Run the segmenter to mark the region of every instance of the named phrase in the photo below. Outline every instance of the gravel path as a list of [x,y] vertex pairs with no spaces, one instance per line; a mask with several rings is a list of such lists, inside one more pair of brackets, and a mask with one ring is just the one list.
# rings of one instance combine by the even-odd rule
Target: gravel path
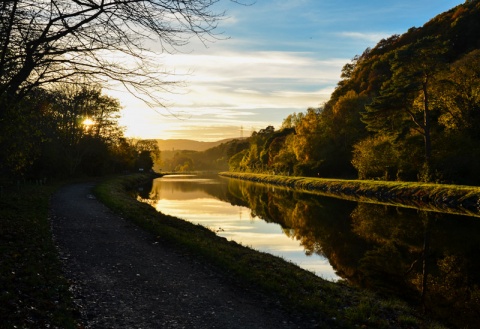
[[96,200],[91,191],[93,184],[86,183],[67,186],[58,191],[53,197],[51,203],[52,228],[67,279],[71,282],[75,302],[80,310],[81,320],[86,328],[283,328],[302,328],[315,327],[315,322],[305,324],[306,319],[294,318],[282,311],[279,304],[248,288],[242,288],[216,268],[200,261],[189,255],[158,243],[152,235],[147,233],[113,213],[105,206]]

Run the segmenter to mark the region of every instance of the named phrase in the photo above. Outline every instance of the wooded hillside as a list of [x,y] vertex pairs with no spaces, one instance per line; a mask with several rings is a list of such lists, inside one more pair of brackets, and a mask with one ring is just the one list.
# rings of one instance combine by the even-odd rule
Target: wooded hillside
[[466,1],[465,3],[437,16],[420,28],[412,28],[402,35],[394,35],[381,41],[372,49],[368,48],[343,67],[341,78],[329,101],[319,108],[310,108],[304,113],[294,113],[286,118],[279,132],[269,127],[253,134],[249,139],[249,146],[229,159],[231,171],[265,172],[324,177],[355,177],[371,179],[437,181],[470,184],[480,184],[479,172],[480,165],[480,39],[480,1]]

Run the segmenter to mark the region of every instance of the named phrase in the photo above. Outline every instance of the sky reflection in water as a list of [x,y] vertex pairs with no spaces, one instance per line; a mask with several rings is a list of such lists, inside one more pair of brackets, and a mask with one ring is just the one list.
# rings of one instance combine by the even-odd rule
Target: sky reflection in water
[[[252,214],[249,208],[237,206],[215,199],[207,193],[200,190],[192,192],[185,192],[176,188],[171,184],[182,181],[178,177],[169,181],[169,178],[165,178],[153,186],[156,190],[156,199],[155,208],[162,213],[178,217],[203,226],[215,231],[218,235],[258,250],[276,255],[294,263],[303,268],[313,272],[317,275],[328,280],[335,281],[339,279],[326,258],[316,254],[307,256],[304,249],[299,242],[287,236],[282,230],[281,226],[275,223],[268,223]],[[192,183],[193,179],[188,179],[188,183]]]

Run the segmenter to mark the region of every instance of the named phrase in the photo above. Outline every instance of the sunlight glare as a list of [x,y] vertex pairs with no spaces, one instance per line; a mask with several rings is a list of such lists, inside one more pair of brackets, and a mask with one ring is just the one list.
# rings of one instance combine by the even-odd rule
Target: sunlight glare
[[91,119],[87,117],[82,123],[84,126],[89,127],[95,124],[95,123],[96,122]]

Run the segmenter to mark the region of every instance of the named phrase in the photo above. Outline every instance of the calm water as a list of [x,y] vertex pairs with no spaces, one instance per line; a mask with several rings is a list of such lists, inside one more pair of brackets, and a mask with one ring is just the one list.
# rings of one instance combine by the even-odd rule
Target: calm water
[[247,205],[240,202],[233,204],[224,196],[228,188],[228,179],[223,179],[216,176],[210,177],[187,176],[166,176],[154,181],[150,197],[156,200],[155,205],[156,209],[166,214],[175,216],[204,226],[218,233],[218,235],[261,251],[267,252],[291,261],[305,269],[312,271],[324,278],[337,281],[338,277],[326,258],[322,255],[315,253],[307,255],[303,246],[294,236],[289,236],[289,231],[277,223],[264,220],[258,216]]
[[294,192],[290,190],[215,176],[208,177],[186,176],[167,176],[153,181],[152,185],[145,190],[143,197],[149,197],[159,211],[208,227],[219,235],[259,250],[280,256],[331,281],[341,278],[353,284],[390,295],[397,295],[419,306],[424,307],[437,316],[451,322],[453,327],[467,326],[480,319],[480,219],[466,216],[456,216],[404,208],[353,202],[311,194]]

